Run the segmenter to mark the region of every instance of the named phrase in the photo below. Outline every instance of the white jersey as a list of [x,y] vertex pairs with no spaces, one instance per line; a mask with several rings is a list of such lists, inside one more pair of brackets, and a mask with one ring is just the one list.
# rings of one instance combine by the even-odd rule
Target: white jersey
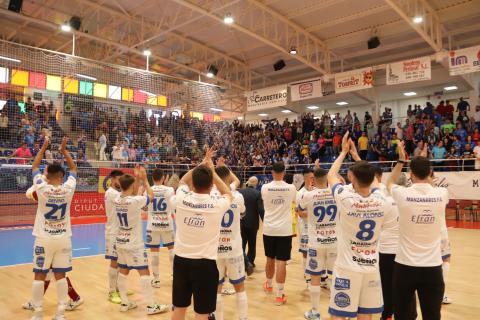
[[395,223],[391,223],[391,224],[383,228],[380,234],[379,245],[379,252],[386,254],[396,254],[398,248],[399,234],[399,219],[398,208],[393,198],[389,195],[385,185],[381,183],[379,189],[383,193],[385,197],[390,203],[392,207],[392,218]]
[[173,231],[173,223],[172,216],[173,210],[172,199],[174,195],[174,189],[171,187],[160,185],[153,185],[152,188],[154,194],[154,198],[148,207],[148,215],[147,230],[154,231]]
[[234,258],[243,255],[241,234],[240,229],[240,221],[241,215],[245,210],[244,197],[237,191],[232,192],[233,200],[229,209],[225,212],[221,221],[220,236],[218,250],[218,258]]
[[327,248],[336,246],[337,238],[336,232],[337,210],[337,206],[330,189],[315,189],[305,192],[299,202],[300,209],[308,212],[308,219],[304,219],[308,221],[308,228],[309,248]]
[[38,199],[38,203],[34,226],[32,234],[36,237],[45,238],[50,238],[71,237],[70,208],[76,185],[76,176],[72,173],[63,184],[56,186],[50,185],[42,176],[39,170],[33,173],[33,187]]
[[141,209],[149,203],[149,198],[146,196],[123,196],[120,194],[114,201],[114,207],[119,224],[119,228],[116,239],[116,244],[117,248],[130,249],[144,248],[142,221],[141,214]]
[[296,197],[296,190],[294,185],[281,181],[273,181],[262,186],[261,191],[261,195],[263,200],[265,213],[264,214],[263,234],[269,236],[292,236],[292,205],[295,201]]
[[229,208],[231,203],[230,199],[225,196],[216,196],[208,194],[200,194],[190,191],[187,185],[180,185],[175,196],[176,206],[176,224],[177,228],[176,233],[174,250],[176,255],[186,258],[195,259],[206,259],[217,260],[221,220],[224,214]]
[[114,203],[115,199],[120,195],[119,191],[112,187],[109,187],[105,194],[105,208],[107,220],[105,226],[105,232],[106,236],[113,236],[117,234],[119,226],[119,221],[117,217],[117,214],[115,210]]
[[[308,229],[308,218],[303,218],[299,216],[297,216],[297,224],[299,227],[300,236],[309,234]],[[296,199],[296,201],[297,207],[302,197],[308,190],[304,187],[297,192]]]
[[395,261],[403,265],[425,267],[438,266],[442,264],[441,253],[441,247],[442,229],[445,225],[445,209],[449,200],[448,191],[444,188],[434,187],[427,183],[416,183],[409,187],[394,186],[392,189],[392,195],[398,207],[399,213],[399,246]]
[[391,205],[377,188],[369,196],[364,197],[355,192],[353,188],[339,184],[332,186],[332,190],[337,206],[339,215],[337,225],[338,253],[336,262],[336,266],[349,270],[362,273],[370,273],[377,272],[378,268],[378,241],[381,229],[385,222],[386,226],[392,225]]

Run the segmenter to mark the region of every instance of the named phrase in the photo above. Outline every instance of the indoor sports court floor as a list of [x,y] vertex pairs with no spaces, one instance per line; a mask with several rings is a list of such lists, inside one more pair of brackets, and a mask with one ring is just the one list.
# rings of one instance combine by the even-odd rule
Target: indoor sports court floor
[[[119,307],[108,302],[106,298],[107,278],[107,263],[103,257],[104,240],[103,236],[104,224],[99,224],[73,225],[73,248],[74,252],[73,271],[70,276],[75,287],[81,296],[85,299],[85,303],[73,312],[67,313],[67,319],[73,320],[88,319],[169,319],[171,314],[166,314],[146,317],[142,304],[136,309],[125,314],[119,313]],[[449,296],[455,303],[442,307],[443,320],[453,320],[478,319],[480,312],[480,279],[477,268],[480,264],[480,232],[478,225],[467,224],[462,228],[448,228],[453,248],[452,267],[447,287]],[[31,315],[30,311],[23,310],[20,305],[29,299],[32,276],[31,263],[33,237],[29,227],[7,230],[0,230],[0,295],[0,319],[29,319]],[[288,302],[286,306],[278,307],[273,304],[273,297],[264,295],[262,288],[264,277],[264,263],[263,248],[260,240],[258,244],[258,256],[256,272],[249,278],[246,284],[249,301],[249,319],[254,320],[277,318],[278,319],[303,319],[303,312],[309,308],[309,295],[303,280],[300,256],[295,245],[293,259],[289,264],[286,287]],[[155,290],[157,300],[162,303],[169,303],[171,294],[171,272],[168,266],[168,257],[165,250],[161,250],[161,271],[167,270],[161,274],[162,287]],[[45,318],[49,317],[55,313],[56,290],[53,284],[46,293]],[[236,319],[235,302],[234,296],[226,296],[225,301],[225,319]],[[321,302],[321,314],[327,319],[328,291],[322,289]],[[138,276],[135,272],[130,278],[130,288],[139,293]],[[133,300],[141,301],[140,294],[134,294]]]

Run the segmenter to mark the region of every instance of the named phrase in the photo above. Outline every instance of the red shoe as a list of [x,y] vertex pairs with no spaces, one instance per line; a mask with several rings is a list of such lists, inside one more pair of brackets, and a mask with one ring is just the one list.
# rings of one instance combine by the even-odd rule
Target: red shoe
[[275,301],[275,305],[279,306],[283,305],[287,303],[287,299],[285,294],[284,294],[280,297],[276,297]]
[[273,287],[269,286],[267,281],[265,281],[263,285],[263,290],[264,288],[265,293],[270,294],[273,292]]

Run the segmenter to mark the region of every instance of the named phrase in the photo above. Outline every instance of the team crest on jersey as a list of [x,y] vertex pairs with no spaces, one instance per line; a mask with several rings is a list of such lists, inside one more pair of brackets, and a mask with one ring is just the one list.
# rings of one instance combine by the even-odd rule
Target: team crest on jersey
[[42,268],[43,268],[45,261],[45,257],[41,256],[38,256],[36,259],[36,263],[37,267]]
[[309,249],[308,251],[308,255],[311,257],[317,257],[317,251],[313,249]]
[[311,270],[316,270],[318,267],[318,262],[314,259],[309,259],[309,266]]
[[35,254],[37,255],[44,254],[45,252],[44,247],[36,246],[35,247]]
[[335,278],[335,283],[334,288],[337,290],[346,290],[350,289],[350,281],[349,279],[341,278]]
[[342,292],[335,294],[334,300],[335,304],[339,307],[344,308],[348,307],[350,304],[350,299],[349,295],[343,292]]

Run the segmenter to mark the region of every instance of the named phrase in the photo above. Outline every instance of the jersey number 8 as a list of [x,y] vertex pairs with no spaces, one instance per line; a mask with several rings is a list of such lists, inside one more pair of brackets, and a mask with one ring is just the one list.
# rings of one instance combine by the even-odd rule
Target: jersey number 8
[[360,222],[359,226],[360,230],[361,231],[357,232],[356,237],[360,240],[365,241],[369,241],[373,238],[374,234],[374,230],[377,223],[373,220],[365,220],[361,222]]

